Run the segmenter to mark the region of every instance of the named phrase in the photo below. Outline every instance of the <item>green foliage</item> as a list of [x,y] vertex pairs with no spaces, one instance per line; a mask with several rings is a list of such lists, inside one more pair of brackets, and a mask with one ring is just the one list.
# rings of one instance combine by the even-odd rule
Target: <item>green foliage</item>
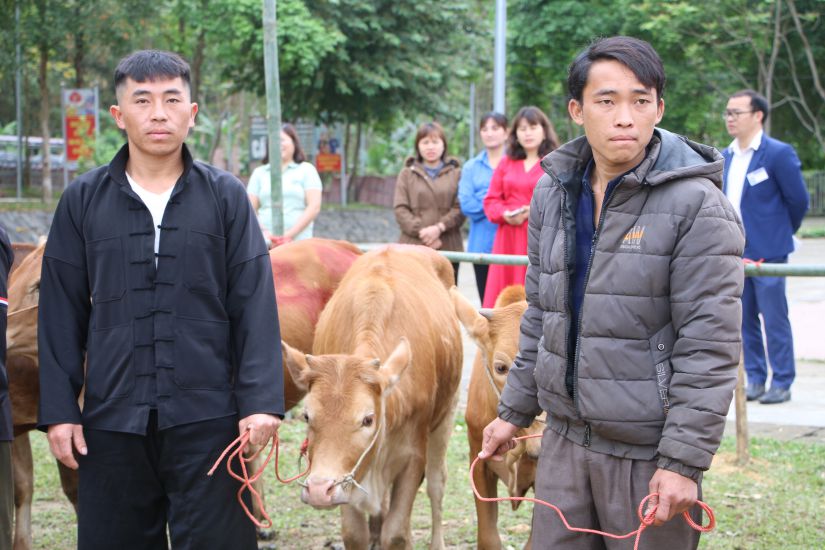
[[[345,38],[333,23],[334,19],[326,20],[313,16],[302,0],[280,0],[277,4],[277,26],[279,50],[278,56],[283,114],[283,120],[292,120],[300,117],[317,118],[319,104],[309,99],[317,73],[326,57],[333,54]],[[220,0],[215,8],[220,15],[215,18],[211,35],[218,45],[218,57],[234,60],[221,68],[222,77],[232,83],[235,90],[250,90],[263,98],[265,94],[265,76],[264,71],[262,5],[260,0]]]
[[443,2],[436,0],[383,0],[371,2],[360,0],[315,1],[311,6],[312,13],[325,20],[336,20],[341,32],[347,39],[343,46],[325,60],[316,78],[314,97],[323,106],[326,120],[387,123],[401,115],[414,116],[425,114],[441,119],[454,112],[452,98],[456,83],[471,77],[476,58],[471,45],[484,38],[468,1],[462,0]]
[[825,168],[825,96],[818,95],[812,85],[814,78],[805,49],[804,35],[810,47],[811,59],[820,72],[825,73],[825,27],[821,21],[824,4],[823,0],[804,0],[793,2],[800,15],[803,34],[798,32],[790,15],[791,2],[738,0],[723,2],[712,0],[671,1],[667,2],[618,0],[581,3],[572,1],[510,0],[509,7],[508,59],[512,110],[523,104],[535,104],[547,110],[556,125],[562,139],[570,139],[581,132],[569,123],[565,128],[567,68],[577,53],[597,37],[624,34],[647,40],[656,48],[663,60],[668,78],[665,94],[666,110],[662,126],[721,148],[731,142],[720,115],[730,93],[748,86],[769,95],[774,109],[770,118],[770,134],[795,145],[806,168]]

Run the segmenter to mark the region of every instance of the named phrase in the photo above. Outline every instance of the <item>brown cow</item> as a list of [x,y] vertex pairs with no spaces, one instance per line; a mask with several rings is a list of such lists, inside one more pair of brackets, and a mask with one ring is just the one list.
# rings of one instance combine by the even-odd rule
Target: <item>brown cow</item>
[[[511,365],[518,351],[520,319],[527,307],[523,285],[513,285],[504,289],[497,299],[494,309],[478,310],[454,288],[451,293],[458,318],[478,346],[469,386],[465,417],[468,429],[470,463],[477,457],[482,445],[483,430],[497,415],[497,405]],[[540,449],[540,439],[531,439],[520,443],[517,448],[509,452],[503,462],[485,461],[479,462],[474,469],[473,479],[480,494],[485,497],[497,497],[497,483],[500,478],[507,486],[510,497],[522,497],[534,485],[536,464]],[[502,547],[497,527],[498,504],[475,499],[477,518],[477,547],[485,549],[498,549]],[[530,428],[520,431],[517,435],[540,434],[544,426],[543,421],[537,420]],[[532,541],[530,537],[525,547],[530,549]],[[513,509],[517,508],[521,502],[512,502]]]
[[[32,544],[31,535],[31,508],[33,489],[33,466],[29,432],[36,426],[39,387],[37,353],[37,307],[39,295],[40,271],[45,243],[33,249],[31,245],[15,245],[15,268],[11,275],[9,283],[9,313],[6,337],[7,341],[7,365],[14,434],[15,438],[12,445],[13,479],[16,511],[15,517],[14,550],[29,550]],[[77,500],[77,488],[76,477],[70,470],[58,463],[64,491],[74,506]]]
[[286,345],[287,365],[296,381],[308,387],[304,416],[308,423],[310,470],[301,500],[318,508],[342,505],[342,537],[347,548],[367,548],[371,543],[382,548],[412,548],[410,515],[417,490],[426,476],[432,516],[431,548],[443,549],[442,502],[446,477],[446,452],[453,424],[462,364],[462,344],[460,330],[446,285],[453,283],[449,261],[420,247],[390,247],[365,254],[355,262],[321,315],[317,330],[313,356],[307,356]]
[[[7,334],[8,348],[9,390],[12,407],[15,438],[13,448],[16,517],[14,550],[27,550],[31,549],[31,507],[33,488],[32,458],[28,432],[36,426],[39,385],[37,366],[37,305],[39,297],[40,270],[45,245],[41,245],[20,264],[19,270],[14,272],[9,288],[9,321]],[[282,338],[304,351],[311,351],[316,323],[321,311],[349,267],[361,253],[359,249],[349,242],[320,239],[308,239],[273,249],[270,254],[278,303],[279,320]],[[76,504],[77,474],[59,464],[64,491],[72,503]],[[303,392],[294,385],[289,374],[284,372],[286,408],[294,406],[303,396]],[[17,262],[22,256],[15,247]]]

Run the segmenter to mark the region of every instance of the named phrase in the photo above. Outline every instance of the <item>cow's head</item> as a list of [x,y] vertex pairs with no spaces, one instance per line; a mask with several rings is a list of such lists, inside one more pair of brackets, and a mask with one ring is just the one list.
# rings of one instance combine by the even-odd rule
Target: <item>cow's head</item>
[[[477,310],[454,286],[450,292],[457,317],[477,345],[489,382],[489,391],[500,394],[504,387],[508,373],[519,350],[520,320],[527,308],[524,286],[512,285],[502,291],[496,301],[494,308]],[[511,454],[514,459],[526,452],[531,458],[537,458],[540,451],[540,438],[523,440]],[[542,433],[543,425],[543,414],[532,426],[522,431],[519,435]]]
[[[303,502],[318,508],[376,500],[361,484],[386,436],[385,429],[387,422],[387,397],[411,362],[411,352],[408,340],[402,339],[386,360],[348,355],[306,355],[282,342],[287,366],[295,382],[307,391],[303,416],[307,423],[308,455],[311,466],[302,495]],[[376,504],[380,508],[380,495]]]

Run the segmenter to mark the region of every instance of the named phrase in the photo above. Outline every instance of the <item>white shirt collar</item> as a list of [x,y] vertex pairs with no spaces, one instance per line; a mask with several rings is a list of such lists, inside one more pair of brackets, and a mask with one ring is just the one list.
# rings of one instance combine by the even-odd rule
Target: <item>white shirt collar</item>
[[761,143],[764,132],[765,131],[761,130],[754,136],[749,145],[744,150],[740,150],[738,144],[738,140],[734,139],[730,146],[731,149],[734,154],[742,154],[748,151],[749,149],[754,151],[758,150]]

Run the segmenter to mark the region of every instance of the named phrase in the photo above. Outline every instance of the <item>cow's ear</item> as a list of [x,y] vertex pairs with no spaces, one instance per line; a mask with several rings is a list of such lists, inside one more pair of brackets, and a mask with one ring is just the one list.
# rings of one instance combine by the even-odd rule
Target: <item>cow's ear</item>
[[450,293],[456,315],[461,323],[465,328],[471,338],[478,343],[480,343],[489,338],[489,323],[488,318],[478,312],[475,306],[460,293],[456,287],[452,287]]
[[409,342],[406,337],[402,337],[399,343],[392,352],[380,368],[379,372],[382,376],[382,385],[385,393],[391,391],[409,365],[411,364],[412,358],[412,354]]
[[282,344],[283,362],[286,366],[291,377],[296,386],[303,391],[307,391],[307,386],[305,382],[305,375],[309,370],[310,367],[308,362],[309,356],[290,346],[282,340]]

